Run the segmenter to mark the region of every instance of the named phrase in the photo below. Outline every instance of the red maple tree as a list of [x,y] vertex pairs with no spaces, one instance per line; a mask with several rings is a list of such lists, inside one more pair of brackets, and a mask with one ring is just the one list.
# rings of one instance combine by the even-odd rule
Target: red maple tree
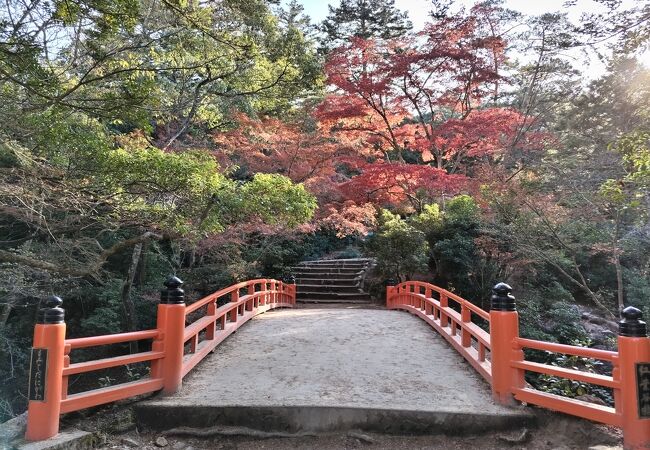
[[490,25],[489,15],[498,13],[497,8],[481,6],[472,9],[468,14],[462,13],[428,24],[421,33],[394,40],[368,40],[353,38],[348,45],[338,48],[330,55],[325,68],[330,92],[315,112],[322,131],[333,135],[366,157],[366,163],[357,166],[358,175],[342,185],[343,192],[356,201],[395,202],[407,200],[415,207],[423,201],[422,192],[431,197],[453,193],[463,188],[465,177],[482,173],[480,166],[498,161],[511,152],[535,148],[525,131],[531,126],[531,120],[516,110],[490,105],[498,96],[499,84],[505,81],[498,71],[504,59],[505,42]]

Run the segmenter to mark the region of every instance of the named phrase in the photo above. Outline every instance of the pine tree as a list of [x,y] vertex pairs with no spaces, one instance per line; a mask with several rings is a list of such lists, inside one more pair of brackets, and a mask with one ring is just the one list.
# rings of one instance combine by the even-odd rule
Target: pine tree
[[341,0],[340,6],[336,7],[329,6],[329,14],[320,27],[324,33],[323,44],[325,48],[332,49],[345,43],[352,37],[360,37],[366,39],[374,37],[386,39],[398,37],[403,35],[412,28],[412,24],[408,17],[407,12],[402,12],[394,6],[394,0]]

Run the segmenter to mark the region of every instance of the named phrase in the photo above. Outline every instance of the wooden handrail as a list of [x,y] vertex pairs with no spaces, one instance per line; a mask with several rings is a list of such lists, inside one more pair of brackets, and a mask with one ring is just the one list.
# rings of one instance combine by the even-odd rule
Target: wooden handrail
[[601,360],[608,361],[613,363],[617,361],[618,357],[618,352],[562,344],[535,340],[522,338],[517,338],[516,343],[521,349],[525,348],[564,354]]
[[277,280],[265,279],[255,279],[250,281],[241,282],[215,292],[191,304],[186,307],[186,311],[188,314],[197,310],[211,302],[217,299],[233,292],[233,291],[242,289],[253,285],[267,283]]
[[620,380],[611,376],[602,375],[571,369],[528,361],[514,361],[512,364],[513,367],[537,373],[556,376],[573,380],[580,381],[604,387],[615,389],[620,388]]
[[159,330],[155,329],[153,330],[146,330],[140,331],[97,336],[68,339],[65,340],[66,347],[70,349],[75,349],[114,344],[121,343],[131,342],[148,339],[153,339],[157,338],[159,334]]
[[[435,285],[418,281],[410,281],[394,286],[388,286],[386,291],[387,307],[391,309],[402,309],[418,315],[428,323],[450,343],[491,385],[494,398],[499,402],[510,406],[516,400],[622,428],[626,449],[650,448],[650,405],[642,406],[642,393],[648,396],[650,389],[638,379],[641,369],[650,372],[650,342],[644,322],[640,321],[641,313],[638,309],[629,307],[623,311],[618,342],[618,351],[610,351],[521,338],[519,334],[518,316],[510,287],[502,282],[493,288],[491,309],[489,313],[457,295]],[[583,382],[613,390],[615,407],[604,406],[546,392],[527,387],[523,377],[525,372],[544,374]],[[602,375],[580,370],[561,367],[525,360],[524,348],[608,361],[613,365],[612,376]],[[484,319],[490,324],[490,332],[486,332],[471,322],[471,312]],[[450,299],[461,306],[461,313],[447,306]],[[422,289],[427,293],[438,292],[439,300],[421,293]],[[472,339],[476,339],[479,347],[477,352],[470,344]],[[485,360],[485,349],[492,351],[488,364]],[[457,328],[461,330],[462,338],[458,338]]]
[[[42,440],[54,436],[58,431],[60,414],[160,390],[170,394],[179,388],[183,377],[229,335],[252,317],[274,308],[295,306],[295,285],[288,285],[273,279],[256,279],[235,284],[211,294],[188,306],[184,302],[184,292],[180,287],[183,283],[174,277],[165,283],[167,290],[161,293],[161,303],[158,307],[158,323],[156,329],[69,339],[65,338],[64,310],[60,307],[62,302],[59,298],[49,304],[39,317],[49,319],[36,325],[34,342],[35,354],[38,359],[34,366],[42,372],[34,374],[39,392],[30,392],[26,439],[32,441]],[[68,380],[70,376],[142,362],[150,362],[151,376],[139,380],[68,395]],[[151,351],[74,363],[70,362],[70,353],[76,349],[146,340],[153,340]],[[186,318],[207,305],[207,313],[186,326]],[[216,302],[229,293],[232,299],[229,303],[217,309]],[[249,293],[240,297],[238,291],[248,287]],[[189,340],[191,353],[185,354],[184,349]],[[199,335],[206,330],[206,338],[199,342]],[[222,327],[217,331],[217,322]],[[254,291],[259,284],[260,291]]]

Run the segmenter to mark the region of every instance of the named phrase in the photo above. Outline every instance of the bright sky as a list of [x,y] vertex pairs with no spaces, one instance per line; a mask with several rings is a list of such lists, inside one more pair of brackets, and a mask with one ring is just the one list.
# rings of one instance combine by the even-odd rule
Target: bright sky
[[[576,5],[570,8],[563,7],[566,0],[505,0],[505,7],[519,11],[527,15],[538,15],[548,12],[568,12],[570,21],[577,22],[582,14],[586,12],[600,12],[605,10],[602,6],[591,0],[578,0]],[[413,23],[416,30],[421,28],[429,18],[428,14],[432,3],[428,0],[395,0],[396,7],[404,11],[408,11],[409,18]],[[339,0],[324,1],[320,0],[298,0],[305,8],[305,13],[312,18],[312,23],[318,23],[326,17],[328,12],[328,4],[335,6],[339,4]],[[606,70],[601,62],[592,57],[586,66],[582,66],[587,78],[594,78],[600,75]],[[643,0],[622,0],[622,8],[629,8]],[[650,68],[650,51],[641,55],[640,59],[646,66]],[[473,0],[457,0],[457,2],[469,7],[473,6],[477,2]]]
[[[575,6],[567,10],[563,6],[566,0],[506,0],[505,5],[507,8],[519,11],[528,15],[538,15],[547,12],[568,11],[569,15],[572,20],[577,20],[583,12],[596,12],[604,10],[604,8],[591,0],[579,0]],[[416,29],[421,28],[428,18],[431,2],[428,0],[395,0],[396,7],[404,11],[408,11],[409,17],[414,24]],[[319,22],[325,18],[328,12],[328,4],[336,5],[340,4],[338,0],[323,1],[324,0],[300,0],[300,3],[305,7],[305,11],[313,20],[313,22]],[[474,0],[458,0],[458,2],[470,7],[477,2]],[[639,0],[623,0],[623,6],[632,6]]]

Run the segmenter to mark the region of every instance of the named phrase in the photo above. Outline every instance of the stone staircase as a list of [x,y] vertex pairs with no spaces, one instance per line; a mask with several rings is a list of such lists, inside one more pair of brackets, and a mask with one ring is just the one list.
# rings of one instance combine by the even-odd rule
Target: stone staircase
[[321,260],[303,262],[293,268],[297,287],[297,302],[310,303],[369,303],[371,299],[368,293],[363,290],[363,282],[366,272],[373,264],[373,260],[365,258],[357,258],[353,259]]

